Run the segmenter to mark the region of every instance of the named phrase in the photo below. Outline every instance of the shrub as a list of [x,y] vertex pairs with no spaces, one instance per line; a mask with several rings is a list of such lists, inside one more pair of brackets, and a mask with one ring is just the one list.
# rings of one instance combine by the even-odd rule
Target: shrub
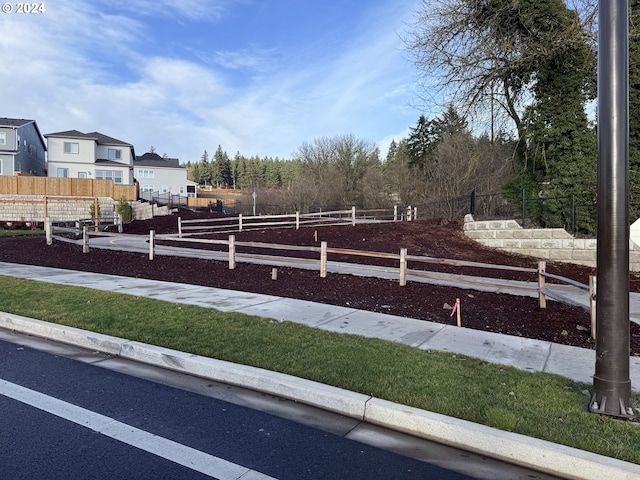
[[117,208],[118,215],[121,215],[123,223],[128,223],[132,221],[132,208],[130,204],[126,198],[122,196],[119,201]]

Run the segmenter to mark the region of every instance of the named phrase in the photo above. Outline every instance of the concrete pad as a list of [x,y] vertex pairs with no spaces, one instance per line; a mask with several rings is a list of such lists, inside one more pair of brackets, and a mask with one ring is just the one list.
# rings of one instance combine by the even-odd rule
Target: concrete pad
[[424,350],[431,349],[440,351],[457,353],[481,359],[493,363],[511,366],[528,371],[542,371],[549,353],[550,343],[542,341],[463,328],[447,325],[433,336],[430,340],[418,347]]
[[364,418],[367,422],[383,426],[393,426],[397,430],[448,445],[463,445],[471,452],[484,454],[491,457],[565,478],[578,478],[587,480],[616,479],[630,479],[640,476],[640,465],[630,463],[537,439],[499,430],[489,427],[374,398],[368,402]]
[[303,324],[308,326],[315,327],[357,311],[351,308],[321,304],[300,300],[273,297],[273,300],[250,306],[242,306],[233,310],[238,312],[253,315],[274,319],[281,322],[286,321]]
[[372,338],[377,338],[402,343],[409,346],[416,347],[427,341],[445,325],[379,313],[362,311],[353,311],[353,312],[326,323],[317,326],[317,328],[327,331],[357,335]]
[[280,297],[237,291],[228,290],[183,284],[171,284],[171,288],[156,288],[164,282],[156,282],[152,284],[139,284],[132,282],[125,293],[133,295],[171,302],[187,304],[216,309],[224,312],[234,311],[257,306],[262,304],[279,300]]
[[595,370],[595,351],[576,347],[551,343],[550,346],[549,356],[543,371],[546,373],[551,373],[561,375],[575,381],[587,383],[592,383]]

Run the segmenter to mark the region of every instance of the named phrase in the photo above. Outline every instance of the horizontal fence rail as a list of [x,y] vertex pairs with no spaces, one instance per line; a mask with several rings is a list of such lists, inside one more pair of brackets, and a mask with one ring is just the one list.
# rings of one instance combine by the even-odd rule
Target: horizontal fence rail
[[[230,217],[199,219],[183,219],[178,216],[178,237],[213,234],[214,233],[227,233],[235,231],[239,232],[259,228],[293,228],[298,229],[302,226],[347,224],[354,225],[358,222],[375,221],[385,221],[372,214],[372,210],[356,210],[356,206],[346,210],[339,210],[302,214],[298,212],[292,214],[245,216],[241,214],[236,217]],[[394,209],[393,221],[416,219],[417,211],[414,207],[408,207],[406,216],[403,210]]]
[[[408,279],[422,279],[441,284],[451,284],[461,288],[478,289],[499,287],[507,291],[521,290],[533,295],[537,292],[540,308],[546,308],[546,297],[565,303],[590,310],[592,323],[591,332],[595,339],[595,277],[590,278],[589,286],[562,276],[547,273],[545,261],[539,262],[537,269],[531,268],[411,255],[407,255],[407,249],[399,248],[397,253],[368,251],[340,248],[330,248],[326,242],[321,242],[320,247],[237,241],[234,235],[229,235],[228,239],[208,239],[181,237],[175,234],[157,235],[151,230],[149,236],[131,235],[99,231],[92,227],[73,228],[53,226],[51,222],[46,222],[48,245],[53,238],[68,242],[68,237],[52,235],[52,232],[72,233],[77,236],[82,235],[83,252],[89,252],[89,237],[110,237],[122,240],[119,247],[117,241],[110,241],[113,245],[99,244],[96,248],[148,250],[150,261],[154,258],[157,248],[157,241],[176,243],[211,245],[220,245],[222,249],[213,251],[201,249],[159,246],[165,255],[186,255],[198,258],[212,258],[228,262],[229,269],[235,269],[237,259],[268,265],[279,265],[320,270],[320,277],[326,277],[329,263],[339,266],[349,274],[397,279],[401,287],[405,285]],[[519,272],[532,275],[533,281],[529,282],[523,281],[517,282],[500,278],[488,278],[408,268],[409,262],[447,266],[458,268],[477,268]],[[589,302],[587,306],[564,294],[549,289],[546,285],[546,278],[589,292]],[[352,257],[366,257],[394,261],[394,266],[371,265],[352,262],[328,262],[328,255],[340,255]],[[312,253],[316,258],[309,258],[238,252],[238,248],[245,249]]]

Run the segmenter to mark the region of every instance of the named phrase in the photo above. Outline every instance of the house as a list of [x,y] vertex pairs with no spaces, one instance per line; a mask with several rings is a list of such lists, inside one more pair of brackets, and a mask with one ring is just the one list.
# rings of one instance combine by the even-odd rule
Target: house
[[0,175],[6,175],[10,176],[23,174],[39,176],[46,176],[45,153],[47,149],[43,138],[35,121],[33,120],[6,118],[0,118]]
[[141,197],[147,200],[156,200],[165,203],[173,203],[172,197],[176,196],[185,197],[195,197],[197,183],[187,180],[187,169],[181,166],[177,158],[162,157],[154,152],[148,152],[143,155],[136,157],[134,161],[134,175],[139,184]]
[[48,176],[62,178],[85,178],[99,180],[112,180],[115,184],[128,185],[134,185],[133,164],[135,157],[134,147],[130,144],[97,132],[83,133],[76,130],[46,134],[48,149]]

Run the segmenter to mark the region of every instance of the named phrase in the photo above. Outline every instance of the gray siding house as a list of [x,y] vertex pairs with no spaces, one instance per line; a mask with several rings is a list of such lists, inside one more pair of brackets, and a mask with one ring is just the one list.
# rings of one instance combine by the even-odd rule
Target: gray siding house
[[0,118],[0,175],[12,176],[18,174],[25,174],[37,176],[46,176],[45,153],[47,149],[43,138],[35,121],[33,120],[6,118]]
[[183,197],[196,197],[196,183],[191,181],[187,180],[187,169],[181,166],[178,159],[172,158],[162,157],[155,153],[148,152],[143,155],[135,158],[134,163],[134,174],[140,189],[140,197],[147,200],[157,200],[163,203],[173,203],[177,200],[171,198],[176,196]]
[[46,134],[48,149],[48,176],[62,178],[85,178],[99,180],[112,180],[115,184],[124,185],[133,185],[134,181],[133,170],[133,162],[135,154],[133,145],[97,132],[83,133],[75,130]]

